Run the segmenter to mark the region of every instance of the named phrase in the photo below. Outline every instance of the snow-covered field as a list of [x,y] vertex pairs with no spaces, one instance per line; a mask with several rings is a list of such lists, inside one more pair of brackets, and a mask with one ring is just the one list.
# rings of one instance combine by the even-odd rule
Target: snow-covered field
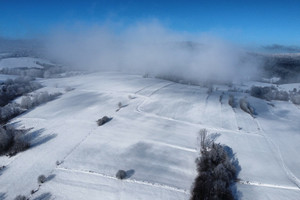
[[[196,168],[195,159],[199,156],[197,142],[198,131],[204,127],[211,133],[218,133],[217,141],[232,148],[238,159],[241,169],[236,185],[239,192],[239,199],[252,200],[259,199],[281,200],[285,199],[294,200],[300,199],[300,162],[299,158],[300,146],[300,125],[299,120],[300,108],[290,102],[272,101],[273,107],[267,101],[249,96],[249,94],[240,92],[228,92],[229,88],[225,85],[210,93],[205,87],[184,85],[164,80],[114,72],[101,72],[64,78],[38,80],[46,87],[42,90],[63,90],[67,88],[74,88],[55,100],[42,105],[13,119],[11,123],[20,128],[33,128],[29,133],[35,136],[31,148],[10,158],[4,156],[0,157],[0,166],[6,165],[6,169],[0,172],[0,199],[11,199],[20,194],[29,196],[33,199],[104,199],[109,200],[146,199],[189,199],[191,187],[196,176]],[[258,113],[254,118],[237,107],[233,108],[228,105],[229,94],[234,94],[237,101],[245,96]],[[126,170],[130,177],[124,180],[115,179],[115,174],[120,169]],[[113,118],[104,126],[97,126],[96,120],[106,115]],[[47,182],[38,187],[37,177],[42,174],[48,176]],[[117,112],[119,101],[124,106]],[[37,192],[31,196],[30,191],[38,188]],[[235,87],[250,88],[252,84]],[[299,84],[295,84],[291,87],[299,88]],[[282,88],[291,89],[285,84]]]
[[37,62],[44,64],[50,64],[50,62],[44,59],[35,58],[29,57],[20,57],[14,58],[14,57],[12,58],[5,58],[0,60],[0,69],[7,68],[43,68],[42,66],[37,64]]

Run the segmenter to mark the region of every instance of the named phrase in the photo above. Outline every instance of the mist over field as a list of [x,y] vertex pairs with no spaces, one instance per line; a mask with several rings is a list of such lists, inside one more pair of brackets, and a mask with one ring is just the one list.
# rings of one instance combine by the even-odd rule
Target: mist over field
[[63,64],[74,67],[75,69],[104,71],[113,70],[117,70],[130,73],[149,73],[155,75],[170,75],[193,80],[226,80],[250,78],[255,75],[260,64],[259,60],[255,59],[247,53],[245,49],[221,39],[215,37],[208,34],[198,34],[190,35],[170,30],[158,23],[138,23],[140,24],[128,27],[120,31],[116,31],[108,26],[83,28],[78,31],[58,30],[54,31],[46,41],[46,46],[47,56]]

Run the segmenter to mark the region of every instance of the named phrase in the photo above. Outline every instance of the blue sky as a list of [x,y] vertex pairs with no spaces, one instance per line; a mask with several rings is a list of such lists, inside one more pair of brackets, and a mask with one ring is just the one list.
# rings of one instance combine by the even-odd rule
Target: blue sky
[[0,36],[14,38],[28,38],[37,37],[45,35],[50,31],[58,27],[72,27],[77,24],[83,24],[86,26],[101,25],[109,23],[117,27],[126,27],[141,21],[154,20],[158,21],[171,30],[193,34],[208,33],[237,43],[248,44],[266,45],[271,44],[293,45],[300,46],[300,0],[294,0],[270,1],[242,0],[238,1],[228,0],[221,1],[213,0],[202,1],[162,0],[158,1],[154,0],[138,0],[134,1],[118,0],[86,1],[42,0],[37,1],[31,0],[0,0]]

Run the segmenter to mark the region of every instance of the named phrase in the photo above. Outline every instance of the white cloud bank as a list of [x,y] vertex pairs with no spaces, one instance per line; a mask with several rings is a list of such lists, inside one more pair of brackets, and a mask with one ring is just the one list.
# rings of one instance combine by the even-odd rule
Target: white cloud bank
[[199,36],[183,34],[167,29],[158,23],[145,23],[129,27],[121,31],[115,31],[106,27],[86,28],[76,32],[72,31],[57,31],[48,38],[46,47],[49,56],[64,64],[77,68],[87,70],[98,70],[113,71],[118,70],[133,73],[150,73],[156,75],[173,75],[182,77],[187,79],[200,80],[214,79],[221,80],[230,80],[237,77],[250,77],[255,73],[259,63],[244,50],[235,45],[229,43],[225,41],[203,34]]

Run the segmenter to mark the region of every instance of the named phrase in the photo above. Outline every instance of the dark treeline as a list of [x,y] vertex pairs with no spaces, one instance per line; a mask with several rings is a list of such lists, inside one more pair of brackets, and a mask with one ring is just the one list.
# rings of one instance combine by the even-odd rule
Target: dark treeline
[[300,80],[300,56],[292,56],[288,54],[286,55],[272,56],[268,56],[264,57],[264,63],[263,68],[265,72],[264,73],[266,76],[271,77],[280,77],[280,79],[279,83],[284,83],[299,82]]

